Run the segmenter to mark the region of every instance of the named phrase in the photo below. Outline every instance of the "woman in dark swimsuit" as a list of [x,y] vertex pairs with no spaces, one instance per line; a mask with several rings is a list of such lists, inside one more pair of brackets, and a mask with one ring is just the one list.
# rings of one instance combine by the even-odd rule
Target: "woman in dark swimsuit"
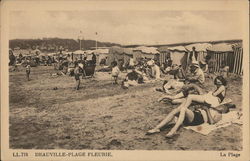
[[[208,94],[200,95],[188,95],[188,96],[184,102],[178,107],[170,112],[162,122],[153,129],[148,131],[147,134],[151,134],[155,133],[160,132],[160,128],[161,128],[165,125],[171,123],[176,115],[179,115],[178,119],[174,126],[166,136],[167,137],[171,137],[175,134],[177,130],[182,124],[187,125],[198,125],[207,122],[211,124],[217,123],[221,118],[222,117],[221,113],[225,110],[220,108],[222,107],[217,107],[223,100],[225,96],[226,84],[226,80],[221,76],[219,76],[215,78],[214,83],[216,85],[217,89],[213,92],[209,92]],[[203,103],[208,104],[210,108],[206,106],[201,109],[193,111],[188,108],[193,102]]]

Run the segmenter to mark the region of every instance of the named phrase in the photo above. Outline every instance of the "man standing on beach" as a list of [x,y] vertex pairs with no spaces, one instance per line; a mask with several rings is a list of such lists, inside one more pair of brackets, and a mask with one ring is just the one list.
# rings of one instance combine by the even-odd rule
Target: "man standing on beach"
[[92,61],[95,66],[96,64],[96,59],[97,59],[95,54],[94,53],[93,51],[92,56]]
[[190,53],[189,58],[189,63],[187,64],[192,64],[193,62],[197,62],[198,60],[198,52],[197,52],[195,47],[193,45],[192,50]]

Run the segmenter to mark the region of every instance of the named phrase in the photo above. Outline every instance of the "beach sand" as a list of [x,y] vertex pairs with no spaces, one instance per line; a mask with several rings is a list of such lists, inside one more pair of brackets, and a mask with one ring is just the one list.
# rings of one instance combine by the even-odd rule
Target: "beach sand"
[[[156,125],[176,106],[157,102],[157,99],[163,94],[154,90],[157,87],[161,87],[162,82],[160,81],[144,84],[124,90],[118,85],[113,85],[111,81],[111,76],[106,72],[100,72],[96,73],[95,78],[85,79],[81,80],[81,88],[77,91],[74,89],[75,85],[74,77],[64,76],[53,77],[49,74],[55,72],[52,67],[39,66],[31,69],[30,81],[26,81],[25,71],[23,69],[19,72],[10,72],[10,126],[9,130],[10,134],[10,148],[17,149],[95,149],[128,150],[242,150],[242,126],[235,124],[222,128],[216,130],[205,136],[190,130],[180,128],[176,136],[170,139],[164,137],[171,128],[166,128],[161,132],[157,134],[148,136],[144,134]],[[241,78],[230,78],[227,93],[227,97],[231,98],[239,110],[241,109],[242,93],[242,85]],[[207,88],[212,88],[213,80],[206,80]]]

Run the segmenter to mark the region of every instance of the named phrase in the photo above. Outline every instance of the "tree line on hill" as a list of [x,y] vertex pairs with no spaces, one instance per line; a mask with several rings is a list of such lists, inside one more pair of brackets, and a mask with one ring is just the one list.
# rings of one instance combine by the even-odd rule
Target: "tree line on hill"
[[[11,50],[18,49],[38,49],[42,51],[43,52],[57,52],[63,50],[73,51],[81,49],[80,48],[80,41],[78,40],[71,39],[53,38],[45,38],[41,39],[16,39],[10,40],[9,44],[9,48],[13,49]],[[81,40],[81,45],[82,50],[87,50],[95,48],[96,44],[96,40]],[[169,46],[169,47],[173,46],[184,45],[188,45],[194,43],[205,43],[203,42],[187,42],[185,43],[166,44],[158,45],[143,45],[145,46],[158,47],[165,46]],[[213,44],[222,43],[237,43],[242,42],[242,40],[236,39],[232,40],[208,41],[205,42]],[[107,42],[99,42],[98,40],[97,45],[99,47],[106,47],[117,46],[121,46],[120,44]],[[142,45],[126,45],[122,47],[137,47]]]
[[[56,52],[62,50],[74,51],[80,49],[80,41],[78,40],[71,39],[53,38],[45,38],[41,39],[16,39],[10,40],[9,44],[9,48],[13,49],[11,50],[18,49],[38,49],[44,52]],[[88,50],[94,48],[96,45],[96,41],[94,40],[81,40],[81,48],[83,50]],[[99,42],[98,40],[97,45],[99,47],[107,47],[116,46],[120,46],[122,45],[114,43],[106,42]]]

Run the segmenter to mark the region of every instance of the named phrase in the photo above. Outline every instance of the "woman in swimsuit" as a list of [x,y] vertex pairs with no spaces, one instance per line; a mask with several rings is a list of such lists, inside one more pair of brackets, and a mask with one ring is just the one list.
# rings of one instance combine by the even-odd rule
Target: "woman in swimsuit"
[[[188,96],[184,102],[178,107],[170,112],[164,120],[153,129],[148,131],[147,134],[151,134],[155,133],[160,132],[160,128],[161,128],[167,124],[171,123],[176,115],[179,115],[178,119],[174,126],[166,136],[167,137],[171,137],[175,134],[177,130],[182,124],[192,126],[201,124],[207,122],[210,124],[212,124],[216,123],[221,120],[222,114],[226,107],[222,106],[216,107],[224,100],[226,88],[226,80],[221,76],[217,76],[214,81],[214,83],[217,87],[215,91],[202,95],[188,95]],[[192,111],[192,110],[188,109],[188,107],[194,102],[203,103],[208,104],[210,108],[207,107],[207,106],[202,109]]]

